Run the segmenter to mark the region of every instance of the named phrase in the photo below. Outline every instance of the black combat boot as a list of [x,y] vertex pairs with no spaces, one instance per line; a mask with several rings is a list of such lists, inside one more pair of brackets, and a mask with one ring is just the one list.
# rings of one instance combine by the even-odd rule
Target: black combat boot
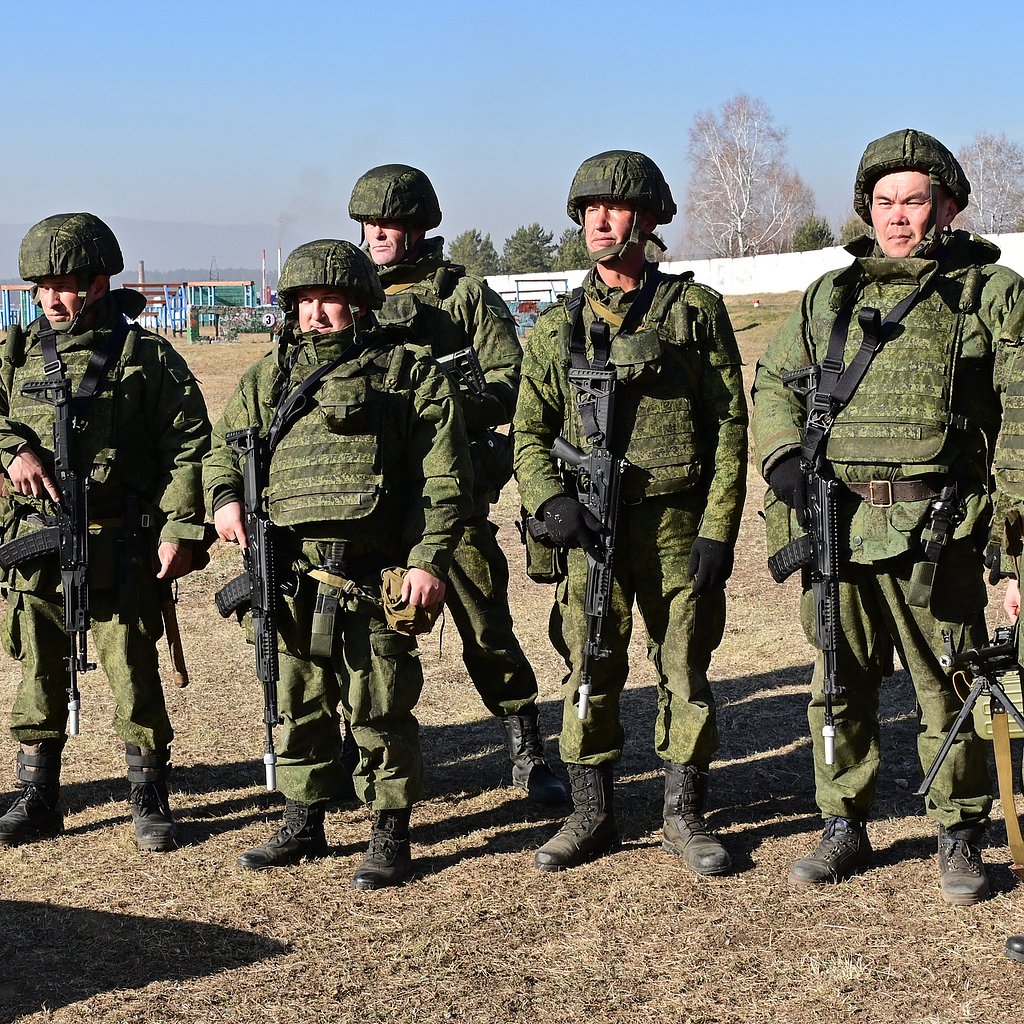
[[170,811],[167,783],[167,774],[170,754],[167,748],[142,748],[138,745],[126,743],[126,761],[130,786],[129,800],[137,844],[140,850],[147,852],[166,852],[176,848],[177,829]]
[[499,719],[505,731],[507,748],[512,767],[512,785],[527,792],[528,799],[543,804],[560,804],[569,802],[568,790],[547,765],[544,758],[543,745],[538,726],[538,712],[535,705],[518,714],[511,714]]
[[412,869],[409,828],[410,808],[380,811],[374,814],[370,841],[365,858],[349,882],[353,889],[372,890],[400,884],[410,876]]
[[305,857],[317,857],[326,854],[327,846],[324,828],[324,809],[322,805],[308,805],[286,799],[282,825],[278,831],[262,844],[243,853],[237,860],[238,866],[244,869],[254,870],[295,865]]
[[873,853],[864,824],[849,818],[835,816],[827,819],[820,844],[810,855],[795,862],[788,875],[788,882],[796,888],[808,888],[818,885],[839,883],[873,863]]
[[558,832],[535,853],[534,867],[543,871],[556,871],[579,866],[619,847],[620,840],[614,816],[613,797],[613,764],[604,764],[594,767],[575,764],[568,764],[574,810]]
[[679,765],[667,762],[665,768],[663,849],[681,857],[690,869],[699,875],[720,875],[730,872],[732,865],[731,858],[723,845],[706,824],[703,814],[707,788],[708,772],[693,765]]
[[938,851],[940,887],[943,898],[947,903],[958,906],[974,905],[988,898],[991,892],[990,885],[981,856],[979,840],[984,830],[984,825],[962,826],[949,830],[939,826]]
[[48,739],[32,743],[22,743],[17,754],[16,788],[19,792],[14,802],[0,820],[0,845],[14,845],[54,836],[62,832],[64,827],[63,813],[59,806],[59,778],[63,740]]

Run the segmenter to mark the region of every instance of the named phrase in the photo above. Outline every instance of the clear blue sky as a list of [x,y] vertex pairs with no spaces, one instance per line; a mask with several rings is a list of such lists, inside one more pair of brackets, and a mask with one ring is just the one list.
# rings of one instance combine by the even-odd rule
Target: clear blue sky
[[[157,221],[274,225],[284,241],[356,232],[344,209],[355,177],[379,162],[410,162],[431,174],[441,199],[446,238],[472,225],[492,234],[497,246],[516,226],[537,220],[558,235],[567,225],[563,200],[574,170],[585,156],[610,148],[640,148],[659,162],[682,207],[688,179],[687,134],[692,117],[742,91],[763,99],[789,135],[790,163],[814,190],[820,211],[838,223],[848,210],[855,165],[867,140],[907,125],[929,131],[955,150],[979,131],[1002,131],[1024,144],[1024,86],[1020,74],[1021,5],[1005,0],[977,3],[770,3],[618,2],[397,2],[310,3],[167,0],[161,4],[51,0],[3,5],[3,99],[7,140],[0,224],[29,223],[53,212],[87,208],[103,216]],[[1,276],[14,262],[0,253]],[[675,224],[665,232],[671,244],[679,237]]]

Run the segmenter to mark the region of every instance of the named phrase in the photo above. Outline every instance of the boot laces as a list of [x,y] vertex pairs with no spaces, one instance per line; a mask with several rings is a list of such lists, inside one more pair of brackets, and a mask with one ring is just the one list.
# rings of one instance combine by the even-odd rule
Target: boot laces
[[136,809],[141,817],[148,817],[152,816],[163,817],[169,816],[169,805],[159,785],[153,782],[135,784],[131,789],[130,798],[132,804]]
[[946,868],[954,870],[967,870],[979,876],[982,872],[982,863],[979,849],[966,839],[947,834],[944,844],[943,856]]

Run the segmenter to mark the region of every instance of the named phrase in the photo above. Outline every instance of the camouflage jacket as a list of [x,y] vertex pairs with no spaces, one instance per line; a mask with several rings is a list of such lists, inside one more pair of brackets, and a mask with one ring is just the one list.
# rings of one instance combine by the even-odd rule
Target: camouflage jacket
[[[270,517],[305,551],[307,541],[342,540],[352,542],[354,552],[373,552],[444,579],[470,507],[466,484],[471,479],[464,422],[449,382],[423,350],[401,344],[403,333],[375,326],[371,317],[362,318],[353,356],[342,361],[307,395],[304,414],[289,427],[271,457],[267,502]],[[204,462],[203,479],[210,514],[230,500],[243,501],[244,491],[237,453],[225,443],[227,432],[257,425],[265,437],[278,403],[315,369],[353,349],[353,328],[325,335],[297,335],[286,327],[281,348],[249,367],[213,431],[213,448]]]
[[418,250],[422,254],[415,261],[378,269],[387,296],[384,308],[378,316],[381,322],[401,325],[409,328],[419,344],[428,345],[433,356],[443,356],[470,345],[474,347],[487,383],[487,392],[482,396],[460,391],[467,431],[472,435],[478,431],[510,422],[516,405],[522,354],[513,319],[504,301],[481,279],[466,275],[464,268],[446,261],[442,256],[443,238],[435,237],[423,241]]
[[[722,542],[735,543],[745,494],[747,412],[743,392],[739,351],[724,304],[719,294],[684,277],[664,275],[649,263],[645,273],[659,275],[651,307],[634,331],[614,337],[610,353],[618,376],[611,448],[630,462],[623,479],[623,500],[629,504],[656,495],[690,492],[700,494],[704,508],[700,536]],[[514,422],[516,473],[524,506],[533,514],[551,497],[570,492],[549,454],[553,440],[560,435],[586,449],[574,388],[568,383],[569,353],[568,298],[542,312],[527,341],[520,395]],[[622,317],[638,293],[606,288],[595,269],[586,277],[581,312],[585,339],[596,314],[589,300],[593,300]]]
[[[152,516],[161,542],[201,541],[204,536],[200,462],[210,446],[210,425],[200,387],[183,359],[167,341],[133,324],[130,328],[119,359],[110,365],[96,395],[89,402],[83,424],[73,433],[73,454],[77,469],[91,477],[88,495],[90,519],[113,519],[123,514],[126,491],[138,496],[143,511]],[[53,477],[53,406],[21,394],[23,383],[46,379],[38,338],[42,319],[32,322],[25,332],[15,326],[7,333],[0,370],[0,461],[6,469],[21,446],[28,444]],[[124,309],[137,316],[145,302],[136,292],[116,290],[102,301],[100,326],[83,334],[56,334],[57,350],[65,365],[74,391],[78,387],[94,350],[106,342]],[[0,500],[0,514],[5,540],[31,529],[36,517],[26,523],[26,517],[49,511],[45,501],[7,492]],[[96,557],[106,546],[97,543],[91,553]]]
[[[949,479],[956,480],[962,507],[955,537],[984,532],[990,511],[989,476],[1006,385],[1009,348],[1001,343],[1005,323],[1024,287],[1020,276],[996,263],[1000,250],[979,237],[958,231],[942,239],[941,260],[877,256],[866,238],[848,247],[857,257],[849,267],[825,275],[813,284],[758,363],[754,387],[753,435],[760,469],[766,478],[778,461],[800,449],[806,415],[804,401],[781,383],[783,373],[822,362],[840,309],[853,301],[843,360],[848,364],[860,347],[862,336],[856,318],[862,307],[877,307],[883,317],[920,285],[921,296],[876,356],[848,405],[836,418],[826,452],[838,479],[849,484],[926,478],[936,489]],[[928,513],[928,498],[885,505],[861,501],[847,490],[839,516],[848,535],[850,559],[867,564],[917,549],[917,533]],[[765,502],[771,531],[775,498],[769,494]],[[770,548],[787,537],[768,538]]]

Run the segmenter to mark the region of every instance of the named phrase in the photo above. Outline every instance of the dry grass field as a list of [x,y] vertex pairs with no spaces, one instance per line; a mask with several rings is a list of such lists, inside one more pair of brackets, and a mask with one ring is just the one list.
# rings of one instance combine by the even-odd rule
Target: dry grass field
[[[396,890],[360,894],[347,886],[367,840],[368,814],[352,805],[328,814],[330,857],[272,873],[243,873],[233,865],[238,853],[276,829],[281,802],[262,791],[260,693],[240,630],[217,616],[210,594],[238,569],[237,552],[218,545],[210,568],[183,583],[179,611],[193,685],[166,691],[175,728],[173,797],[185,841],[168,856],[142,855],[133,846],[121,749],[110,728],[111,702],[100,671],[83,678],[82,735],[67,744],[64,774],[68,830],[58,840],[0,851],[0,1024],[18,1020],[110,1024],[182,1022],[455,1022],[586,1024],[645,1020],[701,1024],[866,1020],[907,1024],[1016,1020],[1024,990],[1024,967],[1003,960],[1005,934],[1024,930],[1024,902],[1011,874],[998,804],[987,853],[997,894],[979,908],[951,909],[938,896],[934,829],[920,812],[912,688],[903,673],[888,681],[883,694],[885,764],[871,833],[878,866],[839,888],[797,893],[784,882],[788,865],[815,844],[820,825],[812,797],[810,749],[804,710],[810,651],[796,622],[796,584],[776,587],[767,575],[759,518],[761,486],[752,473],[725,640],[713,664],[723,741],[712,775],[713,822],[731,845],[738,869],[730,878],[698,879],[660,849],[661,777],[652,746],[654,687],[639,624],[624,707],[628,741],[616,783],[623,851],[575,871],[550,876],[532,871],[532,852],[555,828],[558,816],[532,808],[510,787],[497,724],[487,717],[460,664],[458,635],[451,626],[422,645],[427,681],[419,712],[428,771],[428,796],[413,815],[417,880]],[[549,593],[526,580],[513,521],[518,506],[513,485],[494,512],[513,571],[511,600],[520,635],[540,677],[543,722],[555,753],[561,667],[545,636]],[[267,346],[259,339],[234,344],[181,346],[217,415],[246,365]],[[749,375],[768,338],[797,300],[790,295],[730,302]],[[16,668],[6,659],[0,666],[0,708],[6,717],[15,690]],[[10,789],[15,745],[2,730],[0,795]]]

